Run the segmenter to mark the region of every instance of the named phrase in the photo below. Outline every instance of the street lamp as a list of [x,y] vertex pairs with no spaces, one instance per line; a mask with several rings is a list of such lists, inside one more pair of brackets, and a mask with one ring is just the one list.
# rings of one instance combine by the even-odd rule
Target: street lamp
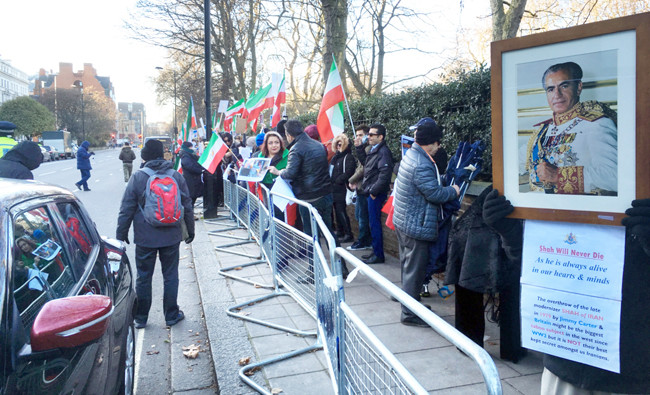
[[[176,106],[177,90],[177,75],[176,70],[173,70],[174,92],[174,110],[173,123],[174,121],[173,130],[173,137],[174,141],[177,141],[177,121],[176,116],[177,110]],[[159,70],[163,70],[165,68],[158,66],[154,67]]]
[[80,80],[76,80],[73,84],[73,86],[78,87],[80,91],[81,97],[82,117],[82,138],[84,142],[86,140],[85,131],[85,120],[84,103],[83,86],[83,82]]

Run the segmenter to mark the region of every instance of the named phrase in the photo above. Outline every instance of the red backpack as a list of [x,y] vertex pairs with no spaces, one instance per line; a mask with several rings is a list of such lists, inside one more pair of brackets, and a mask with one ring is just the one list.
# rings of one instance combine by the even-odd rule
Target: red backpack
[[144,198],[144,206],[141,210],[146,222],[155,227],[161,227],[174,226],[183,217],[183,209],[181,203],[179,185],[173,177],[175,171],[171,169],[162,172],[158,172],[150,168],[145,167],[141,169],[149,176]]

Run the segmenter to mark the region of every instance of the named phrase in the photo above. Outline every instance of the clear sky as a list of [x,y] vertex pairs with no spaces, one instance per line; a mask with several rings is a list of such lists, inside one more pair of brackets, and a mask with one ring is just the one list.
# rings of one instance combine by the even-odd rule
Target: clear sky
[[[135,6],[136,0],[57,0],[0,0],[0,57],[29,75],[36,75],[40,68],[57,73],[59,62],[72,63],[75,71],[83,69],[83,63],[92,63],[100,76],[109,76],[114,86],[116,99],[120,102],[141,102],[146,106],[148,122],[170,122],[173,115],[172,105],[162,106],[157,105],[152,80],[159,72],[154,67],[166,65],[166,50],[144,44],[129,38],[128,33],[123,27],[123,22]],[[485,12],[488,0],[407,0],[402,3],[421,11],[427,11],[431,13],[427,18],[431,20],[430,26],[423,26],[417,45],[432,50],[453,47],[454,34],[462,20],[464,24],[471,24],[476,15]],[[393,64],[394,60],[387,59],[387,77],[396,78],[395,70],[400,70],[406,76],[418,73],[440,60],[431,55],[414,54],[412,60],[407,61],[402,54],[399,58],[399,65]],[[458,15],[461,3],[463,5],[462,18]],[[413,41],[404,43],[404,46],[413,46]]]

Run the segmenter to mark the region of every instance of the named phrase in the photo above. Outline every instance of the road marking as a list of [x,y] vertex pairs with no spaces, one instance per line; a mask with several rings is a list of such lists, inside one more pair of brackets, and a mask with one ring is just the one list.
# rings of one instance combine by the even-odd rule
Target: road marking
[[98,178],[97,180],[95,180],[96,183],[100,181]]
[[58,172],[54,171],[52,172],[43,173],[39,176],[44,176],[56,173]]

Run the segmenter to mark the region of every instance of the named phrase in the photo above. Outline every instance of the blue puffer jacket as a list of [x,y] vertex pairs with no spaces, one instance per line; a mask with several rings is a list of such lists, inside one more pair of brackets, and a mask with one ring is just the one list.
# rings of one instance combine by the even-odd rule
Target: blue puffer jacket
[[444,187],[439,184],[435,165],[422,147],[415,143],[407,152],[402,160],[395,184],[394,207],[393,221],[396,229],[407,236],[418,240],[433,241],[438,237],[438,216],[440,205],[457,197],[454,187]]
[[92,168],[89,160],[90,156],[94,155],[94,153],[88,151],[90,144],[88,141],[83,141],[77,152],[77,169],[84,170],[91,170]]

